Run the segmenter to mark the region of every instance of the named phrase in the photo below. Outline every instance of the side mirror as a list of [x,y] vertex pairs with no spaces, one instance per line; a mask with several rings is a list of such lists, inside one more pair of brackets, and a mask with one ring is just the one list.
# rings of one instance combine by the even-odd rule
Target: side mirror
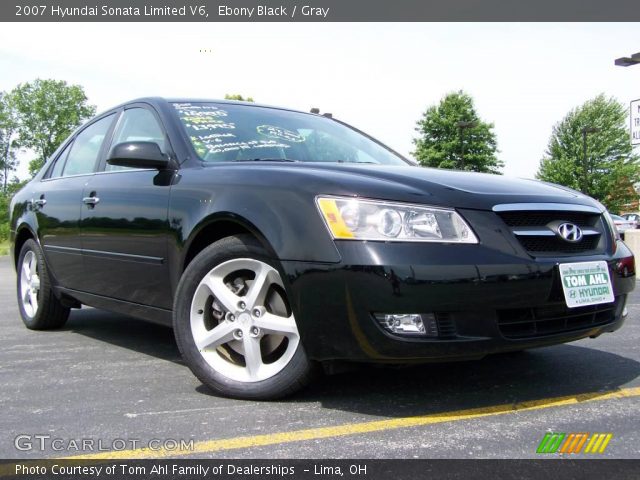
[[135,168],[141,168],[146,169],[153,168],[161,170],[167,168],[170,162],[168,156],[162,153],[157,143],[145,141],[134,141],[130,142],[125,142],[117,144],[113,147],[107,158],[107,163],[111,165]]

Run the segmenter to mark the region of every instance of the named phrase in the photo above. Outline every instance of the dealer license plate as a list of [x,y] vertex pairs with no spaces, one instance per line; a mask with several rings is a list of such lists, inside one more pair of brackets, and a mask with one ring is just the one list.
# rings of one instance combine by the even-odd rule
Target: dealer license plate
[[607,264],[605,261],[597,261],[593,262],[587,262],[560,264],[559,268],[562,285],[566,303],[569,308],[579,307],[605,303],[610,303],[614,301],[613,290]]

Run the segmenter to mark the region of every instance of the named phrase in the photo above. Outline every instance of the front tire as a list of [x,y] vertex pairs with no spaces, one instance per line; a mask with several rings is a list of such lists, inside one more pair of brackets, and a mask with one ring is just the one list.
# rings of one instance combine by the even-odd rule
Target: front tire
[[292,394],[309,383],[314,369],[302,348],[296,322],[287,297],[277,264],[259,242],[249,235],[237,235],[220,240],[207,247],[194,258],[185,271],[178,286],[174,304],[174,332],[178,346],[187,365],[201,381],[215,392],[225,396],[248,399],[276,399]]
[[34,330],[56,329],[62,327],[67,321],[69,314],[69,308],[63,306],[53,292],[49,274],[41,248],[33,239],[28,239],[21,248],[18,258],[17,271],[17,293],[19,309],[23,322],[27,328]]

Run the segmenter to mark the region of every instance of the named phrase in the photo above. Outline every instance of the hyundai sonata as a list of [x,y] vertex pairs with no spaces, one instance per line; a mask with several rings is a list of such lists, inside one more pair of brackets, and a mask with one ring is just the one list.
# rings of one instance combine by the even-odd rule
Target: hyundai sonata
[[11,202],[12,253],[17,271],[17,299],[23,322],[30,329],[59,328],[66,322],[70,309],[87,305],[173,326],[177,344],[189,368],[202,382],[221,395],[265,400],[290,394],[308,383],[319,365],[331,370],[347,362],[398,364],[480,358],[488,354],[568,342],[617,330],[625,320],[627,295],[635,287],[635,262],[601,203],[574,191],[550,184],[491,175],[421,168],[362,132],[328,116],[235,102],[149,98],[129,102],[100,114],[73,133]]

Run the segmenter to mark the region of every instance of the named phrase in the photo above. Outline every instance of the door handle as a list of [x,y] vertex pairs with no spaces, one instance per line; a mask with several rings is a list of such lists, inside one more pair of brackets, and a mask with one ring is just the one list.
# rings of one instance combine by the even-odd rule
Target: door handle
[[91,197],[85,197],[82,199],[83,203],[84,203],[90,207],[92,207],[99,203],[100,199],[98,197],[94,196],[89,196]]

